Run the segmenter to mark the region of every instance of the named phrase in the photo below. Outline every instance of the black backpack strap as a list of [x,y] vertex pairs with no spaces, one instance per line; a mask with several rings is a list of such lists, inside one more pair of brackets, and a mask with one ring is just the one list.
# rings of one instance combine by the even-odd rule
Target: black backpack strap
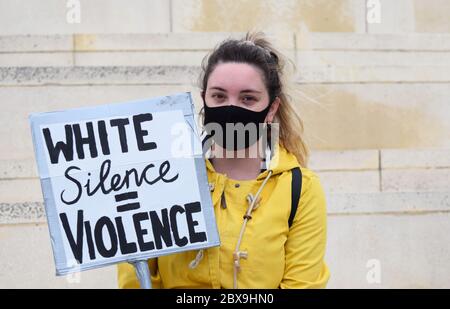
[[296,167],[291,170],[292,177],[291,188],[291,210],[288,222],[289,223],[289,227],[291,227],[295,216],[300,198],[302,183],[302,175],[300,167]]

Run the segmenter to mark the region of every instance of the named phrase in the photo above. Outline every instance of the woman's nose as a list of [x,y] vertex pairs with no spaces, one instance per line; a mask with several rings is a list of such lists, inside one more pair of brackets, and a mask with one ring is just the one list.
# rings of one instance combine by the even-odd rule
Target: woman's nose
[[230,98],[232,99],[228,99],[227,104],[228,105],[239,106],[239,99],[237,98]]

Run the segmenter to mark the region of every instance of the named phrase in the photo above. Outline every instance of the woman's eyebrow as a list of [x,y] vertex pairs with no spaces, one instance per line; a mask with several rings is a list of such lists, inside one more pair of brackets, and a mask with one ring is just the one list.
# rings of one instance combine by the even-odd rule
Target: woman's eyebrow
[[228,92],[224,89],[219,87],[212,87],[209,89],[213,90],[213,89],[225,92]]
[[251,89],[247,89],[240,91],[243,92],[249,92],[260,93],[262,92],[257,90]]
[[[242,93],[246,93],[251,92],[256,93],[260,93],[262,92],[254,89],[245,89],[240,92]],[[212,87],[209,89],[213,90],[217,90],[225,92],[227,92],[226,90],[220,87]]]

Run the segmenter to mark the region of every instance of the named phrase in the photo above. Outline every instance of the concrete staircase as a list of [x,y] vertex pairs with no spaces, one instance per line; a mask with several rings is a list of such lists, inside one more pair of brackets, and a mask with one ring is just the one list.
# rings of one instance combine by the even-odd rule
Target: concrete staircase
[[[448,264],[450,233],[450,68],[442,63],[450,63],[450,35],[384,35],[317,33],[294,34],[272,35],[276,43],[298,66],[294,87],[300,102],[298,108],[305,120],[308,140],[314,149],[309,167],[318,173],[326,192],[329,215],[329,234],[327,259],[332,273],[329,287],[355,288],[398,287],[450,287],[450,268]],[[202,58],[216,43],[230,35],[240,37],[240,33],[191,33],[187,34],[126,34],[30,36],[0,36],[0,102],[2,106],[0,136],[2,150],[0,157],[0,246],[9,250],[0,250],[0,287],[115,287],[115,268],[107,268],[83,273],[80,278],[54,278],[50,244],[46,227],[40,186],[35,167],[28,118],[28,113],[131,100],[186,91],[192,91],[197,106],[201,102],[195,85]],[[372,283],[367,278],[373,261],[379,261],[382,282]]]

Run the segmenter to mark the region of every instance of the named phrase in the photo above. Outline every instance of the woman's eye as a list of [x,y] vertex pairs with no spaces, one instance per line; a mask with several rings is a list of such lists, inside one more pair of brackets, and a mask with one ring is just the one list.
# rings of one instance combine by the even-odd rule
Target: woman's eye
[[245,99],[243,100],[248,102],[251,101],[255,101],[256,99],[256,98],[249,96],[242,98]]
[[212,96],[213,98],[222,99],[226,97],[222,94],[213,94]]

